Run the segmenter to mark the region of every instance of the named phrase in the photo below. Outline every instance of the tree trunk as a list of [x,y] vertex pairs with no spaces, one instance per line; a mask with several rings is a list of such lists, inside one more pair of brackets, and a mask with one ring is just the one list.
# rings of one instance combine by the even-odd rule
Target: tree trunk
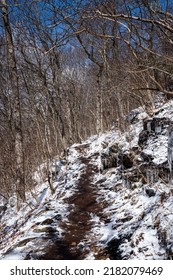
[[25,201],[25,184],[24,163],[23,142],[22,129],[21,114],[20,101],[20,97],[18,77],[16,61],[14,46],[10,24],[8,13],[8,8],[7,1],[5,0],[1,0],[2,8],[3,20],[6,38],[7,48],[8,61],[9,71],[9,75],[11,83],[11,88],[13,96],[13,100],[12,121],[13,125],[14,143],[15,155],[16,163],[15,161],[16,167],[16,186],[17,204],[18,208],[20,207],[20,203],[24,201]]
[[102,86],[103,80],[102,82],[103,76],[103,69],[101,66],[98,74],[98,78],[97,82],[98,86],[96,100],[96,128],[97,134],[99,134],[103,132],[103,90]]

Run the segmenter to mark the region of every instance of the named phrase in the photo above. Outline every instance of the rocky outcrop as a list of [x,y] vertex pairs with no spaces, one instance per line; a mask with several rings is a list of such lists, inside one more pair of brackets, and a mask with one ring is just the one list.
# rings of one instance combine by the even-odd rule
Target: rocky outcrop
[[117,167],[118,161],[118,153],[119,149],[117,145],[113,145],[109,147],[107,145],[109,144],[103,143],[102,142],[102,147],[103,145],[104,149],[101,153],[101,157],[102,171],[110,168]]

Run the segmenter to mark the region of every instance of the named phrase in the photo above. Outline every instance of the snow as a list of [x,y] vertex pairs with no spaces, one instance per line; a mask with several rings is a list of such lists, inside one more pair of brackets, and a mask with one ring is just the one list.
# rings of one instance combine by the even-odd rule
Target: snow
[[153,156],[154,158],[153,162],[158,165],[164,163],[166,160],[167,162],[167,136],[163,135],[159,135],[156,139],[149,139],[147,147],[143,150],[145,154]]
[[[112,130],[99,135],[92,136],[80,144],[75,144],[69,147],[66,163],[56,160],[58,174],[53,185],[56,192],[52,195],[47,182],[42,182],[41,177],[41,172],[43,165],[32,175],[37,182],[37,187],[31,192],[27,192],[27,203],[24,204],[18,212],[16,209],[16,200],[15,196],[10,199],[6,210],[1,217],[0,222],[2,233],[0,248],[0,259],[25,259],[32,250],[32,256],[33,260],[37,254],[43,255],[47,247],[51,246],[52,242],[51,237],[43,241],[43,239],[48,236],[46,231],[49,227],[57,238],[61,239],[63,235],[63,231],[62,222],[70,223],[69,214],[75,206],[74,204],[69,205],[66,200],[78,192],[78,184],[79,180],[86,170],[86,166],[81,160],[81,154],[79,149],[84,150],[82,156],[89,160],[92,165],[98,167],[98,172],[93,170],[92,184],[97,187],[97,203],[102,205],[102,213],[90,213],[90,221],[92,225],[90,230],[77,246],[80,247],[85,247],[85,238],[87,241],[87,245],[89,249],[89,253],[85,255],[85,259],[93,260],[97,258],[98,254],[89,243],[95,244],[95,248],[107,248],[111,240],[119,240],[120,244],[117,250],[121,253],[122,259],[166,259],[173,255],[173,198],[172,185],[165,183],[159,179],[152,183],[139,181],[134,183],[131,188],[126,186],[119,167],[113,167],[103,171],[102,168],[101,157],[102,153],[108,151],[109,147],[116,144],[118,148],[124,153],[128,153],[133,148],[138,146],[139,133],[143,130],[143,119],[149,117],[142,107],[138,111],[136,123],[130,125],[125,133],[122,133],[118,130]],[[162,132],[151,135],[142,151],[147,155],[152,155],[152,164],[157,167],[167,162],[167,133],[165,128]],[[169,101],[153,113],[159,118],[166,117],[173,121],[173,101]],[[153,190],[155,194],[149,197],[145,192],[148,188]],[[138,153],[135,158],[142,162],[140,155]],[[4,205],[4,199],[1,204]]]

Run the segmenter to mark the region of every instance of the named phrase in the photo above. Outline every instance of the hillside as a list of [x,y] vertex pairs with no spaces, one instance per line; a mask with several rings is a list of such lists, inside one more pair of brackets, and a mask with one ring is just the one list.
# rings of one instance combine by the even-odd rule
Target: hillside
[[56,159],[54,175],[54,186],[55,192],[52,196],[47,182],[42,182],[39,178],[39,171],[33,175],[37,180],[37,186],[33,192],[27,194],[27,203],[23,205],[19,212],[16,211],[16,200],[13,196],[8,203],[1,198],[0,219],[0,259],[7,259],[106,259],[155,259],[159,260],[171,259],[173,255],[173,186],[171,181],[167,158],[167,152],[168,138],[167,131],[173,120],[173,101],[168,101],[159,108],[149,117],[145,111],[141,108],[132,111],[128,117],[129,125],[126,132],[122,133],[115,128],[99,136],[93,136],[81,143],[72,145],[68,150],[67,156],[63,161]]

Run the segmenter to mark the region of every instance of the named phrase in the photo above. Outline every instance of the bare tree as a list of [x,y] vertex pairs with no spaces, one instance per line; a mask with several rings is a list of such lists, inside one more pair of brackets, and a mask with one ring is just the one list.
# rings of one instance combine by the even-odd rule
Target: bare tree
[[16,191],[18,203],[18,207],[20,206],[20,202],[25,200],[25,180],[24,165],[23,142],[22,126],[21,113],[21,108],[20,95],[18,77],[17,66],[15,52],[14,44],[10,24],[7,1],[5,0],[1,0],[2,13],[3,17],[4,26],[6,37],[7,48],[8,62],[9,75],[11,82],[11,90],[13,94],[12,122],[12,126],[14,138],[15,159],[16,165]]

